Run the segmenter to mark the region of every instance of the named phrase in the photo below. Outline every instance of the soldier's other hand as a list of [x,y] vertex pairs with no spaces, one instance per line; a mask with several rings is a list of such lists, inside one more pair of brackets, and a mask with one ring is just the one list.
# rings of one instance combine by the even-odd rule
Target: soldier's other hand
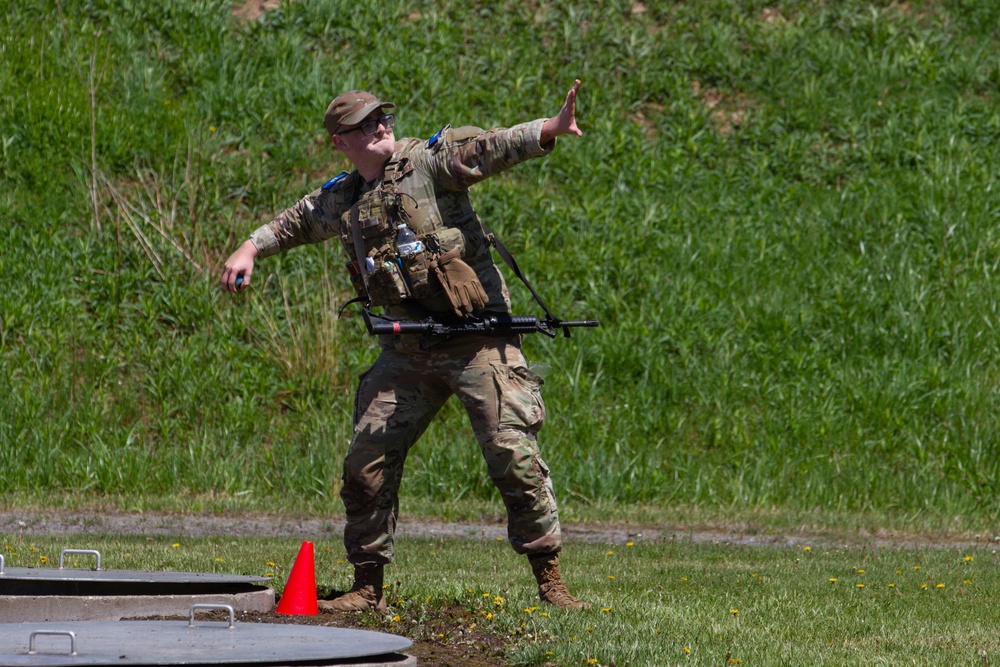
[[238,292],[249,286],[257,251],[256,246],[248,239],[227,259],[220,281],[222,288],[231,292]]

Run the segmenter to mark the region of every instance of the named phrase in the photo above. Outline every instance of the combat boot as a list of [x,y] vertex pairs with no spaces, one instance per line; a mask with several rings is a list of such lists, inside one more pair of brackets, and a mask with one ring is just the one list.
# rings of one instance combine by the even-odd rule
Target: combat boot
[[544,554],[533,554],[528,557],[539,588],[539,596],[542,602],[551,604],[559,608],[570,609],[589,609],[592,605],[571,595],[560,574],[558,557],[558,553],[548,553]]
[[319,609],[325,611],[355,612],[372,610],[385,611],[387,607],[383,594],[383,564],[365,567],[355,566],[355,578],[352,588],[346,593],[332,600],[322,600],[318,602]]

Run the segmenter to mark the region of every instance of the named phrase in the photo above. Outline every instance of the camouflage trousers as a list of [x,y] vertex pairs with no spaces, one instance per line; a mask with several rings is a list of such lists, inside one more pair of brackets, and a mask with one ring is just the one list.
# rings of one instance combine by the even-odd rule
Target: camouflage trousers
[[442,343],[426,349],[404,351],[385,347],[372,367],[362,374],[355,398],[353,439],[345,459],[341,495],[346,511],[344,541],[349,561],[356,565],[389,563],[394,557],[394,534],[399,508],[398,494],[406,455],[453,393],[464,405],[493,482],[501,494],[508,516],[508,537],[515,551],[524,554],[555,552],[561,549],[560,527],[549,471],[539,454],[536,436],[544,421],[545,411],[540,392],[541,379],[528,369],[516,338],[469,336]]

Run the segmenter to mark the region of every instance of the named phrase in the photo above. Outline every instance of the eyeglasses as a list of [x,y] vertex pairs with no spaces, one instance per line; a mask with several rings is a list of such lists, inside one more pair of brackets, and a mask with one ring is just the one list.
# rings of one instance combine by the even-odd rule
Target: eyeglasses
[[380,125],[384,125],[388,128],[394,127],[394,114],[387,114],[376,119],[368,120],[353,128],[339,132],[339,134],[343,134],[356,131],[361,130],[365,136],[371,136],[375,134]]

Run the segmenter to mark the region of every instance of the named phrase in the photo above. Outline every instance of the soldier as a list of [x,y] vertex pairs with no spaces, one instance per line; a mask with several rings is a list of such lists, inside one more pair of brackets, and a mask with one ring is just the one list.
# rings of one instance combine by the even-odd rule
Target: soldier
[[[250,285],[255,260],[299,245],[339,237],[348,258],[348,269],[361,301],[382,307],[387,317],[420,318],[430,315],[460,319],[469,315],[510,314],[509,292],[489,250],[493,238],[478,217],[468,198],[468,187],[528,159],[550,154],[559,135],[582,136],[574,116],[579,80],[574,81],[557,116],[485,131],[475,127],[443,128],[429,140],[395,139],[393,105],[361,90],[339,94],[329,105],[323,122],[335,147],[353,163],[354,171],[337,176],[257,230],[227,260],[220,280],[225,290],[236,292]],[[492,479],[501,494],[508,514],[508,538],[515,551],[527,556],[538,584],[540,600],[564,608],[586,608],[590,605],[571,595],[560,575],[558,555],[561,550],[560,526],[548,468],[540,457],[536,437],[546,414],[540,393],[541,379],[526,366],[518,336],[462,336],[447,340],[398,335],[380,337],[381,352],[373,366],[361,375],[355,398],[354,435],[345,459],[341,495],[347,513],[343,541],[356,573],[351,591],[333,600],[319,602],[324,610],[360,611],[387,607],[382,592],[384,565],[393,561],[393,538],[398,512],[398,493],[405,457],[448,398],[455,393],[465,407]]]

